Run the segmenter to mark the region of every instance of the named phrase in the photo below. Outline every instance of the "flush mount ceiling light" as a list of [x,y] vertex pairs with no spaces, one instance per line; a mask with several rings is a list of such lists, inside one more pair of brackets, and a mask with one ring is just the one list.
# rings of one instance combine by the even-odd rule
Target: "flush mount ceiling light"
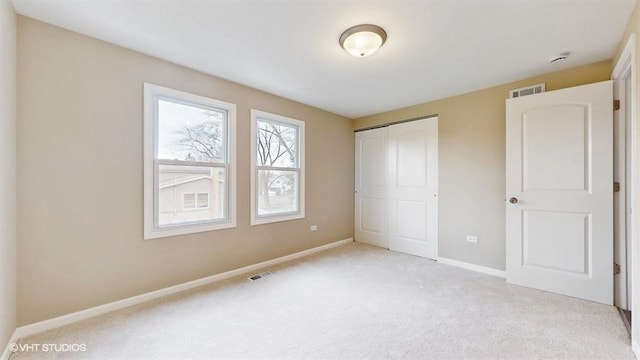
[[360,24],[352,27],[343,32],[339,39],[339,42],[342,47],[354,57],[367,57],[375,52],[385,43],[387,36],[386,32],[381,27],[370,24]]

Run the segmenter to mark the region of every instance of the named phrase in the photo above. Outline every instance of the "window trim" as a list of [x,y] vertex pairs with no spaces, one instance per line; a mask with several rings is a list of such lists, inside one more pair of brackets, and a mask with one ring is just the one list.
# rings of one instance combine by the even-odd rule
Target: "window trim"
[[[251,201],[251,226],[292,220],[305,219],[305,122],[303,121],[255,109],[251,109],[251,167],[250,175],[251,191],[250,195]],[[287,168],[267,167],[271,169],[278,169],[286,171],[297,170],[299,175],[298,180],[298,194],[299,208],[297,212],[289,212],[266,216],[258,216],[257,209],[258,211],[257,175],[257,171],[265,167],[257,165],[257,122],[259,119],[293,125],[298,127],[298,168]]]
[[[143,211],[144,225],[144,240],[232,228],[236,227],[236,150],[237,146],[236,137],[236,105],[206,97],[164,87],[144,82],[144,98],[143,151],[144,173],[143,187],[144,195]],[[227,111],[226,138],[227,163],[205,163],[209,167],[225,167],[227,172],[227,189],[226,218],[221,221],[209,222],[197,222],[160,227],[155,225],[158,212],[156,184],[157,172],[160,164],[171,163],[169,160],[158,161],[157,157],[158,149],[158,109],[158,98],[165,98],[173,100],[178,103],[191,104],[221,109]],[[176,165],[185,165],[184,161]],[[197,161],[192,164],[197,166]]]

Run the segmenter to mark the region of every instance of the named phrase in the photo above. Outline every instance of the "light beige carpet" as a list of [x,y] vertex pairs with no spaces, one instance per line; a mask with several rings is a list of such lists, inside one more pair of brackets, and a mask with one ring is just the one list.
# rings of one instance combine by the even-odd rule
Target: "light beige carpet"
[[615,308],[599,304],[507,284],[501,279],[436,263],[432,261],[355,243],[269,269],[275,274],[254,282],[239,278],[134,307],[23,339],[22,344],[85,344],[85,352],[17,352],[10,359],[355,359],[633,359],[626,330]]

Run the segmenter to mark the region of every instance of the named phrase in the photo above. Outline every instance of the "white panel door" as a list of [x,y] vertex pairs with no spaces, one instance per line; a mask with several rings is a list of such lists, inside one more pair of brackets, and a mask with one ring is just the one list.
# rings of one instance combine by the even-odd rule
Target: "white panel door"
[[387,198],[386,193],[386,168],[387,136],[388,128],[384,127],[355,133],[355,164],[356,168],[355,175],[355,240],[377,246],[388,248],[386,217]]
[[610,81],[506,100],[506,269],[508,282],[561,294],[608,304],[613,303],[613,187],[612,171],[613,165],[612,81]]
[[389,244],[389,249],[433,259],[437,259],[438,244],[437,240],[438,234],[437,218],[438,204],[437,196],[438,192],[438,117],[424,119],[389,126],[388,144]]

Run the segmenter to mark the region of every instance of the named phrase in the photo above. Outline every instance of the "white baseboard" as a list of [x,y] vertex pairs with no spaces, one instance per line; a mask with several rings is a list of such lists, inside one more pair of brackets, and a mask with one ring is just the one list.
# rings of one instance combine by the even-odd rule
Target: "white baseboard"
[[18,341],[17,330],[12,334],[12,335],[8,343],[4,349],[0,357],[0,360],[8,360],[12,353],[12,345],[16,343]]
[[[218,274],[139,295],[83,310],[51,319],[27,325],[17,328],[12,339],[12,342],[17,339],[80,321],[125,308],[134,305],[146,302],[180,292],[248,273],[320,252],[352,242],[353,238],[349,238],[274,259]],[[9,345],[6,346],[5,353],[7,353]],[[6,360],[4,357],[0,360]]]
[[640,359],[640,348],[639,344],[635,341],[632,340],[631,344],[632,346],[632,350],[636,358],[636,359]]
[[442,257],[438,257],[438,262],[445,264],[454,266],[469,270],[470,270],[506,279],[506,273],[505,271],[473,264],[459,261]]

